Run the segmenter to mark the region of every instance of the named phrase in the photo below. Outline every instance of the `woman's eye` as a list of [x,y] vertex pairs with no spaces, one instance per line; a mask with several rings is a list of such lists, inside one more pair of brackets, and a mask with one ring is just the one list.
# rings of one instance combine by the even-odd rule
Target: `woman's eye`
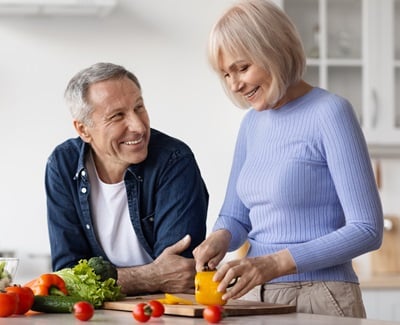
[[247,70],[249,67],[249,65],[243,65],[245,66],[240,67],[239,71],[243,72]]

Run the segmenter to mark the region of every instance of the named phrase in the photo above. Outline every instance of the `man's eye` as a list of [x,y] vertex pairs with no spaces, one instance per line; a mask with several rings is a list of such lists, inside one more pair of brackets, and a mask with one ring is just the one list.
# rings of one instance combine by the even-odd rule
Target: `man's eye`
[[139,112],[143,110],[144,110],[145,106],[141,104],[142,105],[139,105],[135,106],[134,110],[135,112]]
[[121,118],[123,115],[122,113],[117,113],[111,116],[112,121],[113,120]]

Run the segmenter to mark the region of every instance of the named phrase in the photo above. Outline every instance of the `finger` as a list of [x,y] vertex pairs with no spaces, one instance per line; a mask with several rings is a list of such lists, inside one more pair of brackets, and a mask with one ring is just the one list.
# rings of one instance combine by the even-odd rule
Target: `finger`
[[191,242],[191,238],[189,234],[187,234],[180,240],[173,245],[166,248],[165,251],[165,252],[169,254],[173,254],[178,255],[184,251],[188,248]]
[[193,251],[193,255],[195,260],[195,266],[196,272],[200,272],[203,271],[203,267],[207,264],[207,261],[204,255],[204,254],[201,253],[201,249],[198,245]]
[[194,251],[194,258],[196,262],[196,271],[199,272],[204,271],[205,266],[207,266],[209,270],[215,269],[216,265],[216,260],[212,253],[212,250],[209,249],[209,246],[203,245],[197,247]]
[[241,278],[239,278],[237,282],[233,286],[228,289],[227,289],[222,298],[222,299],[227,300],[234,298],[234,299],[239,297],[241,296],[251,289],[251,287],[248,282]]
[[201,272],[205,269],[204,268],[205,263],[201,261],[196,261],[196,267],[195,265],[196,271],[197,272]]
[[247,283],[241,288],[237,288],[235,292],[228,291],[227,295],[231,296],[230,297],[226,299],[237,299],[241,297],[247,293],[253,288],[256,286],[253,284]]

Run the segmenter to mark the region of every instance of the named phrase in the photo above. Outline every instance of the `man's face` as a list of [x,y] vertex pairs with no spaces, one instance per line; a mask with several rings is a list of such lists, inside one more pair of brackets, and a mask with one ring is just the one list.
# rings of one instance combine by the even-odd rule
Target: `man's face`
[[117,171],[122,175],[130,164],[134,164],[139,163],[146,159],[150,134],[150,128],[149,119],[140,90],[136,84],[126,77],[122,79],[113,79],[100,82],[91,85],[88,91],[87,99],[94,109],[91,118],[93,123],[89,126],[80,124],[80,127],[75,121],[75,126],[84,141],[90,143],[93,150],[97,170],[102,179],[104,175],[111,174],[115,175]]

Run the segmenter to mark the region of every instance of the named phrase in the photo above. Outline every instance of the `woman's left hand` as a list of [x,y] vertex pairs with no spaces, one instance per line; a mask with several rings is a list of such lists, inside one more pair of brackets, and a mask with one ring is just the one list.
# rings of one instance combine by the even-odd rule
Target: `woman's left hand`
[[[227,291],[223,296],[223,300],[236,299],[244,295],[256,286],[268,282],[273,279],[284,275],[291,274],[296,272],[296,265],[288,250],[283,250],[274,254],[257,257],[244,258],[237,260],[229,261],[220,267],[214,277],[214,281],[221,281],[218,287],[218,291],[222,292]],[[231,283],[236,279],[238,279],[236,283],[228,290],[227,289],[230,283]]]

